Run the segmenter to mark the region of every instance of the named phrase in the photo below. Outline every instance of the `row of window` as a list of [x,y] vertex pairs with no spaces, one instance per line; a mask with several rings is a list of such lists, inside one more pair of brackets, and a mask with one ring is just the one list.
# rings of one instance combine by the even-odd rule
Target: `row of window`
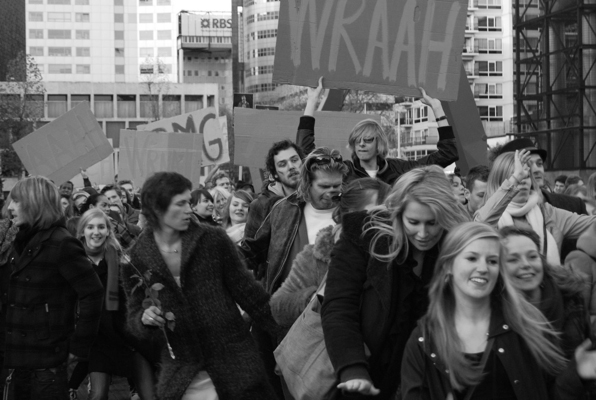
[[140,74],[168,74],[172,73],[172,65],[170,64],[159,64],[155,65],[151,64],[142,64],[140,67]]
[[471,53],[494,54],[502,54],[502,39],[498,38],[477,38],[472,41],[471,39],[466,39],[464,46],[463,53]]
[[[69,5],[71,4],[71,0],[46,0],[47,4],[52,5]],[[89,5],[89,0],[74,0],[74,4],[77,5]],[[30,4],[44,4],[44,0],[28,0],[29,5]]]
[[258,21],[275,20],[279,19],[279,11],[269,11],[262,13],[254,14],[247,16],[247,24],[250,24],[255,22],[255,14],[256,16],[256,20]]
[[231,44],[231,37],[211,36],[182,36],[182,43],[202,43],[211,44],[209,43]]
[[247,88],[247,92],[250,93],[266,92],[276,90],[274,89],[278,86],[277,84],[269,83],[262,83],[264,84],[248,85]]
[[492,32],[501,31],[502,29],[500,16],[483,16],[481,17],[468,18],[466,24],[466,30],[490,31]]
[[[72,39],[72,30],[47,29],[47,39]],[[44,39],[44,29],[29,29],[29,39]],[[90,30],[75,30],[75,39],[90,39]]]
[[503,106],[477,106],[480,116],[481,120],[490,121],[503,121]]
[[[47,12],[47,22],[72,22],[72,13],[68,12]],[[29,12],[28,20],[31,22],[43,22],[44,20],[43,16],[44,12]],[[75,13],[75,22],[90,22],[90,13]]]
[[[142,6],[152,6],[154,2],[154,0],[139,0],[139,5]],[[171,5],[171,0],[156,0],[155,3],[157,5]],[[119,0],[121,1],[123,0]]]
[[259,75],[272,74],[273,72],[274,66],[272,65],[265,65],[267,66],[262,66],[254,67],[247,69],[245,72],[246,77],[255,76]]
[[471,61],[469,62],[464,62],[464,67],[468,75],[481,76],[502,76],[502,61]]
[[[170,47],[158,47],[157,50],[157,56],[160,57],[171,57],[172,55],[172,48]],[[139,49],[139,56],[142,57],[154,57],[154,48],[150,47],[143,47]]]
[[474,94],[476,98],[503,98],[502,88],[502,84],[498,83],[474,83]]
[[265,30],[259,30],[255,36],[255,32],[252,32],[246,35],[247,42],[248,41],[252,40],[254,41],[256,36],[257,39],[273,38],[277,37],[277,29],[267,29]]
[[[139,23],[153,23],[154,21],[154,14],[150,13],[140,13],[139,16]],[[156,22],[159,23],[167,23],[171,22],[171,13],[157,13],[156,16]]]
[[231,73],[228,71],[215,71],[207,70],[209,71],[201,70],[183,70],[183,76],[189,76],[187,77],[194,76],[221,77],[229,75]]
[[[46,0],[46,4],[53,5],[71,5],[71,0]],[[74,0],[74,5],[89,5],[89,0]],[[171,0],[156,0],[156,5],[171,5]],[[140,0],[139,4],[144,6],[153,5],[153,0]],[[44,0],[28,0],[28,4],[44,4]],[[114,0],[114,6],[124,6],[124,0]],[[269,1],[274,1],[272,0],[266,0]]]
[[474,1],[470,4],[471,8],[490,9],[501,9],[501,0],[472,0]]
[[[154,38],[154,31],[150,30],[141,30],[143,31],[139,31],[139,40],[153,40]],[[158,30],[157,33],[157,40],[171,40],[171,30]]]
[[228,63],[232,61],[231,58],[223,57],[210,57],[187,56],[186,59],[189,62],[199,62],[203,63],[207,62],[224,63]]
[[245,0],[244,3],[244,7],[248,7],[253,5],[255,4],[269,2],[279,2],[279,0]]
[[252,58],[270,56],[274,56],[275,54],[275,47],[266,47],[268,48],[264,48],[254,49],[251,51],[247,51],[247,58],[250,59],[252,53]]

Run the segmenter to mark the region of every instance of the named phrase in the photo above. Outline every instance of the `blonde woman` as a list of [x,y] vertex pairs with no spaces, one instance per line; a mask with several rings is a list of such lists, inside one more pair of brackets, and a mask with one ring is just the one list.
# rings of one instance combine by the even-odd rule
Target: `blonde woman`
[[213,198],[214,209],[213,212],[213,219],[219,224],[223,223],[222,222],[224,210],[226,204],[231,195],[229,191],[224,188],[220,186],[216,186],[209,190],[209,192]]

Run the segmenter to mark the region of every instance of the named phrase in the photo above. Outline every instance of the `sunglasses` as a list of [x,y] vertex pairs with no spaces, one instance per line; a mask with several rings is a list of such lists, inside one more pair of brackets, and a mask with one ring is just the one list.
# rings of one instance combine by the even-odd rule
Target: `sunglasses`
[[341,155],[329,156],[331,155],[319,155],[321,156],[316,156],[309,159],[306,167],[310,172],[312,165],[316,164],[320,166],[325,165],[332,164],[330,163],[335,162],[339,163],[343,162],[343,159]]

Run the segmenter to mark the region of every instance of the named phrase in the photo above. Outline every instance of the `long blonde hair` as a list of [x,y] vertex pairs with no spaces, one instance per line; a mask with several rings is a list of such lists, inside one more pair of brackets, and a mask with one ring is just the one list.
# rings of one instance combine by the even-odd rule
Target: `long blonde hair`
[[[429,207],[441,228],[448,231],[459,224],[471,220],[468,213],[454,195],[451,185],[440,167],[433,165],[414,169],[401,176],[388,195],[385,201],[386,210],[372,210],[370,220],[364,227],[365,233],[372,232],[374,236],[371,242],[370,254],[379,260],[388,262],[398,258],[398,262],[402,262],[408,256],[408,241],[405,235],[403,226],[402,215],[408,203],[414,201]],[[388,252],[379,253],[377,245],[383,240],[388,240],[389,248]],[[386,217],[389,211],[389,218]]]
[[105,249],[107,247],[114,247],[117,251],[121,251],[122,249],[118,241],[115,237],[112,224],[109,217],[101,210],[98,208],[94,208],[85,212],[80,218],[78,222],[77,229],[77,236],[81,241],[81,242],[85,243],[84,231],[85,227],[92,219],[97,218],[103,218],[109,233],[102,247]]
[[499,278],[491,294],[491,310],[500,309],[506,321],[514,332],[520,335],[539,365],[548,373],[555,374],[562,370],[566,362],[559,347],[555,344],[558,335],[541,312],[516,291],[504,269],[504,250],[500,243],[501,236],[491,226],[478,222],[469,222],[460,225],[451,230],[444,240],[429,291],[430,304],[426,315],[422,318],[421,323],[424,337],[431,340],[441,361],[450,372],[449,377],[452,388],[460,390],[465,387],[478,384],[482,378],[481,368],[472,366],[469,360],[465,358],[464,347],[456,330],[454,317],[457,304],[453,289],[453,279],[449,278],[456,257],[472,242],[483,239],[495,240],[502,249],[499,264]]

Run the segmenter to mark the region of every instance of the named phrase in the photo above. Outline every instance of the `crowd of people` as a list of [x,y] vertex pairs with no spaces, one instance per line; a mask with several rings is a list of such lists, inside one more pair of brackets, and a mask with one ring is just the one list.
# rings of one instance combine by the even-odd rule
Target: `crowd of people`
[[[172,400],[308,399],[299,389],[305,378],[325,399],[372,398],[386,400],[587,399],[596,397],[596,350],[591,340],[596,324],[596,172],[585,183],[578,177],[557,177],[552,190],[543,173],[547,154],[527,139],[517,139],[492,150],[486,165],[475,166],[464,176],[442,169],[458,160],[456,139],[440,103],[421,90],[421,101],[432,108],[439,129],[438,150],[416,161],[388,158],[388,138],[381,125],[371,119],[360,122],[347,134],[351,157],[345,160],[339,150],[316,146],[314,111],[323,87],[321,80],[317,88],[308,88],[308,101],[294,140],[284,139],[272,145],[264,162],[270,177],[260,190],[215,168],[199,189],[178,172],[156,172],[138,188],[129,180],[94,187],[82,170],[84,187],[75,189],[70,181],[57,186],[45,177],[22,178],[9,193],[0,222],[0,330],[4,399],[76,399],[82,389],[90,400],[108,400],[113,376],[126,378],[133,398]],[[308,336],[295,334],[314,309],[314,329],[320,338],[317,349],[289,352],[290,362],[305,360],[300,371],[285,366],[279,349],[305,348]]]

